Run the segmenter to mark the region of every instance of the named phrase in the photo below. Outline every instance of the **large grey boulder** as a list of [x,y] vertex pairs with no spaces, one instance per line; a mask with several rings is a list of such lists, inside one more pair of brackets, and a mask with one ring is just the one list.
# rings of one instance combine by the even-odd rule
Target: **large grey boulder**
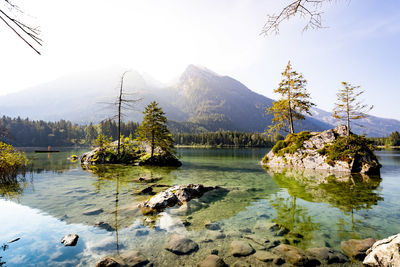
[[138,204],[138,206],[144,214],[155,213],[159,212],[169,207],[172,207],[176,205],[182,205],[187,202],[195,198],[201,197],[205,193],[212,190],[219,189],[217,186],[213,187],[207,187],[200,184],[189,184],[187,185],[177,185],[169,188],[157,194],[148,200],[142,203]]
[[347,130],[347,126],[341,125],[335,128],[321,132],[312,132],[304,134],[302,138],[298,136],[300,144],[295,151],[291,151],[283,154],[279,153],[273,149],[266,155],[261,164],[267,167],[287,167],[294,168],[318,170],[353,173],[378,174],[381,166],[371,150],[367,146],[355,156],[350,155],[345,159],[339,159],[332,161],[323,153],[323,150],[333,144],[340,137],[345,137]]
[[366,253],[367,255],[362,263],[367,266],[374,266],[385,267],[400,266],[400,234],[397,234],[382,240],[376,241],[372,246]]

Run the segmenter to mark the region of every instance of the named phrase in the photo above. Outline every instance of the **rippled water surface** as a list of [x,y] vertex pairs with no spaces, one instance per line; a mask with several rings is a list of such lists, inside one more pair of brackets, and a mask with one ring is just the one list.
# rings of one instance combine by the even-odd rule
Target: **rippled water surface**
[[[66,160],[72,154],[80,154],[85,151],[69,151],[51,154],[27,154],[33,161],[32,172],[12,183],[0,183],[0,246],[0,262],[6,262],[6,266],[93,266],[101,258],[108,255],[117,255],[133,249],[141,251],[155,266],[194,266],[216,249],[227,264],[232,264],[236,259],[229,254],[229,246],[232,240],[248,240],[255,249],[261,248],[257,240],[280,240],[304,248],[328,246],[340,250],[340,242],[347,239],[372,237],[381,238],[400,232],[400,153],[396,151],[382,151],[377,153],[383,166],[381,177],[355,176],[287,170],[265,170],[258,164],[267,149],[179,149],[183,166],[179,168],[160,168],[120,166],[99,166],[84,171],[79,163]],[[206,185],[218,185],[230,191],[217,194],[206,194],[202,198],[190,201],[186,206],[171,208],[155,216],[145,216],[136,208],[137,204],[149,198],[149,195],[139,195],[138,191],[150,185],[135,180],[139,177],[154,178],[153,186],[155,193],[175,184],[200,183]],[[173,233],[184,234],[199,244],[199,250],[190,255],[178,256],[164,249],[168,240]],[[80,237],[76,247],[64,247],[60,242],[63,236],[74,232]],[[273,222],[285,226],[291,232],[283,236],[276,236],[268,230],[268,225]],[[205,229],[205,223],[217,222],[221,230],[215,231]],[[93,227],[99,221],[110,224],[108,229]],[[251,255],[247,260],[258,264]],[[224,238],[217,238],[219,233],[223,233]],[[12,243],[6,243],[17,238],[21,239]]]

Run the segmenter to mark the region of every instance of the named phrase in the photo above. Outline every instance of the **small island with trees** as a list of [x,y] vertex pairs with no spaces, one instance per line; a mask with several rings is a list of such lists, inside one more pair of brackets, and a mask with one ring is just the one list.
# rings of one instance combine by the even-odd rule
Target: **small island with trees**
[[275,101],[271,107],[267,108],[267,114],[274,114],[273,123],[269,128],[269,133],[278,132],[288,127],[290,134],[283,140],[278,141],[268,154],[263,157],[261,164],[267,167],[286,167],[354,173],[379,174],[381,165],[372,151],[376,149],[367,138],[354,134],[350,131],[351,121],[368,117],[367,112],[374,107],[362,103],[357,99],[364,91],[358,91],[359,86],[354,86],[346,82],[342,82],[343,87],[337,94],[337,99],[332,117],[336,119],[345,121],[348,126],[340,125],[333,129],[320,132],[313,132],[305,131],[295,134],[293,120],[305,120],[305,113],[311,115],[310,108],[315,105],[310,100],[310,96],[305,87],[307,83],[302,75],[293,70],[290,61],[282,74],[283,78],[278,88],[273,91],[281,95],[281,99]]
[[132,135],[128,137],[120,136],[119,140],[113,142],[103,135],[99,135],[95,142],[96,148],[93,150],[84,154],[81,158],[81,163],[85,165],[106,164],[116,164],[114,163],[137,165],[173,166],[180,167],[182,164],[175,155],[174,144],[171,134],[167,126],[167,119],[163,110],[159,107],[157,102],[153,101],[145,108],[143,121],[137,130],[137,138],[133,139]]

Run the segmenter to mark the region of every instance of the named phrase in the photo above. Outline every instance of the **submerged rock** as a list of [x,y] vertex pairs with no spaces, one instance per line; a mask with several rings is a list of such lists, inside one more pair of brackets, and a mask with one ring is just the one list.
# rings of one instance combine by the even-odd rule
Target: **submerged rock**
[[148,200],[142,203],[138,204],[138,206],[144,214],[157,213],[169,207],[172,207],[176,205],[182,205],[187,202],[194,198],[200,197],[205,193],[212,190],[219,189],[219,187],[206,187],[200,184],[189,184],[183,186],[179,185],[171,187],[157,194]]
[[149,261],[144,255],[137,251],[132,251],[122,254],[121,257],[126,265],[124,266],[133,266],[137,267],[142,266],[146,266],[150,263]]
[[207,256],[207,258],[196,266],[200,267],[227,267],[228,265],[224,262],[222,258],[216,255],[212,254],[212,255]]
[[103,213],[104,210],[101,208],[97,209],[95,209],[84,212],[81,214],[88,216],[97,215],[101,213]]
[[340,252],[339,252],[327,247],[322,247],[320,248],[315,248],[307,249],[306,252],[316,258],[328,264],[339,263],[344,263],[349,261],[348,257]]
[[117,258],[111,257],[106,257],[99,261],[96,265],[96,267],[138,267],[151,266],[150,262],[144,255],[137,251],[130,251],[123,254]]
[[341,244],[342,251],[348,256],[358,260],[364,260],[367,250],[372,247],[372,246],[376,241],[376,240],[372,238],[368,238],[363,240],[351,239],[346,241],[342,241]]
[[281,256],[285,259],[285,261],[295,266],[314,266],[321,265],[319,261],[313,258],[309,258],[305,253],[304,251],[296,247],[284,244],[282,244],[274,248],[273,252]]
[[77,244],[79,237],[78,235],[74,234],[69,234],[65,236],[64,237],[61,241],[61,243],[65,245],[66,246],[75,246]]
[[230,246],[231,252],[232,255],[236,257],[247,256],[251,254],[255,251],[254,249],[248,242],[244,241],[233,241]]
[[190,254],[198,250],[198,244],[193,241],[190,239],[180,235],[176,234],[172,236],[165,249],[175,254],[180,255]]
[[103,229],[107,231],[115,231],[115,230],[110,224],[100,221],[101,222],[97,222],[94,226],[98,228]]
[[385,239],[376,241],[372,246],[372,247],[368,249],[366,253],[367,255],[362,263],[367,266],[374,266],[385,267],[400,266],[400,233],[389,237]]
[[255,258],[260,261],[264,262],[273,263],[277,265],[280,265],[284,263],[285,261],[283,258],[277,255],[267,251],[257,251],[254,255]]
[[106,257],[99,261],[96,265],[96,267],[118,267],[123,266],[123,264],[114,258],[110,257]]
[[[279,141],[264,158],[261,163],[268,167],[287,167],[308,169],[319,170],[336,171],[351,173],[379,174],[381,166],[373,152],[370,145],[365,137],[353,135],[347,137],[345,133],[347,132],[346,126],[342,125],[335,128],[321,132],[304,132],[288,135],[285,140]],[[352,148],[347,150],[348,141]],[[342,153],[346,150],[346,154]]]

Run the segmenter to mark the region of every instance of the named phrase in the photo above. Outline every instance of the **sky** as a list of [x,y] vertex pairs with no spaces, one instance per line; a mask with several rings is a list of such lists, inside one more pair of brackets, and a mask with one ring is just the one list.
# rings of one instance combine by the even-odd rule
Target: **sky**
[[39,56],[25,44],[1,22],[0,25],[0,96],[47,82],[72,73],[118,66],[146,73],[166,84],[178,78],[189,64],[202,65],[222,75],[228,75],[240,81],[253,91],[274,99],[279,97],[272,93],[281,79],[281,73],[290,59],[295,70],[303,74],[308,82],[308,89],[317,107],[331,111],[342,80],[361,87],[365,92],[363,96],[365,103],[375,105],[370,114],[382,117],[400,119],[398,104],[400,97],[400,87],[397,81],[400,75],[400,0],[341,0],[328,2],[322,6],[324,29],[301,32],[306,20],[297,18],[286,21],[281,26],[279,35],[263,36],[260,33],[268,15],[277,12],[289,1],[261,0],[115,0],[111,1],[95,0],[78,1],[74,0],[14,0],[26,13],[21,18],[40,26],[44,43]]

